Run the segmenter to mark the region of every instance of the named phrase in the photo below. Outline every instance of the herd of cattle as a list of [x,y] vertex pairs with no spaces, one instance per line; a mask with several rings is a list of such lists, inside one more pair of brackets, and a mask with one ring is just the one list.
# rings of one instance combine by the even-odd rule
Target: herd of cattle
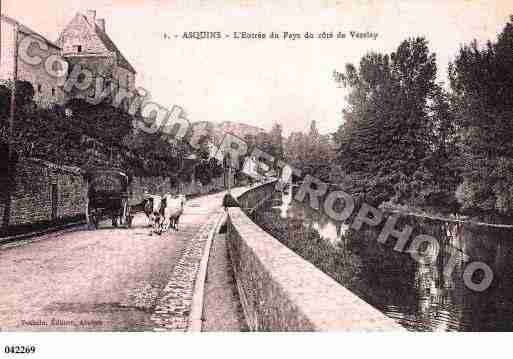
[[186,202],[186,196],[182,194],[175,196],[170,194],[166,194],[163,196],[146,194],[143,203],[144,207],[144,211],[155,233],[160,234],[172,228],[178,231],[178,225],[181,214],[182,215],[184,206]]

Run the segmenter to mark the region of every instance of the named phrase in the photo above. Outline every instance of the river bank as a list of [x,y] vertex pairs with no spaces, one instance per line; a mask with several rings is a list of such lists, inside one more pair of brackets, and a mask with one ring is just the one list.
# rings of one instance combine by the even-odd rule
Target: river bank
[[[397,204],[386,201],[377,206],[380,210],[387,214],[398,214],[402,216],[407,216],[451,223],[457,223],[481,227],[509,229],[513,229],[513,217],[500,215],[492,212],[480,212],[474,211],[467,214],[452,212],[449,208],[441,207],[433,207],[421,208],[403,204]],[[330,192],[343,190],[349,193],[355,200],[358,204],[354,207],[358,208],[363,201],[359,195],[351,192],[334,183],[329,183],[328,191],[325,196],[327,196]],[[299,188],[299,184],[294,184],[294,192]],[[335,208],[337,207],[337,203],[335,203]]]
[[[513,224],[495,223],[486,222],[478,219],[478,216],[472,217],[471,216],[458,214],[446,215],[432,211],[401,205],[382,204],[379,208],[386,213],[390,213],[399,214],[403,216],[408,216],[452,223],[458,223],[484,227],[497,228],[513,229]],[[504,216],[503,220],[508,221],[512,220]]]

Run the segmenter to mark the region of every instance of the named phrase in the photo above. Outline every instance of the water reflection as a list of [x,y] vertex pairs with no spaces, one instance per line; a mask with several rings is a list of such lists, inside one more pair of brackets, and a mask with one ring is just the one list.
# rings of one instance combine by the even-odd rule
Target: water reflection
[[[334,255],[343,257],[345,276],[327,273],[337,279],[349,276],[350,280],[342,283],[361,297],[409,329],[420,331],[511,331],[513,327],[513,238],[511,230],[487,228],[408,217],[401,218],[397,228],[409,223],[414,229],[412,237],[419,234],[427,234],[439,239],[440,251],[434,264],[419,264],[407,253],[400,253],[392,250],[394,240],[383,245],[377,242],[379,231],[371,228],[355,231],[346,224],[334,221],[324,214],[309,208],[293,200],[290,192],[283,195],[277,195],[259,211],[257,222],[264,220],[264,216],[273,217],[276,221],[300,223],[307,231],[300,231],[300,236],[313,230],[321,240],[331,243]],[[483,261],[491,267],[494,273],[494,280],[490,288],[480,293],[469,290],[464,284],[462,277],[466,263],[477,260]],[[298,228],[287,224],[286,230],[291,238],[298,238]]]

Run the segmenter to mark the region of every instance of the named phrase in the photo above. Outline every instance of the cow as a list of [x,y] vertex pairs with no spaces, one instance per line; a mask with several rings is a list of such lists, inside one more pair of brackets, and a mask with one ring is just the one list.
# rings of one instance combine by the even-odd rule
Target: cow
[[149,221],[149,227],[153,227],[153,231],[157,233],[160,231],[162,222],[161,210],[162,204],[162,197],[158,195],[147,195],[144,201],[144,211]]
[[167,231],[170,227],[178,231],[178,225],[180,216],[182,215],[184,206],[186,202],[186,197],[183,195],[174,196],[170,194],[166,194],[164,197],[162,202],[161,215],[163,219],[162,222],[162,231]]
[[187,200],[186,195],[182,194],[178,195],[181,205],[181,210],[179,214],[173,218],[174,220],[174,227],[177,232],[178,230],[178,225],[180,217],[183,213],[183,209],[185,205]]

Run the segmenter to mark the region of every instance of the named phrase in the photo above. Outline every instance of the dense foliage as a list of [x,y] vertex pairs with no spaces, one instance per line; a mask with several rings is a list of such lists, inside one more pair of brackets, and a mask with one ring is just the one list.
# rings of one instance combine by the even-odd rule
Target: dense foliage
[[497,42],[488,42],[481,50],[475,41],[461,48],[455,61],[450,67],[451,88],[454,94],[454,101],[461,138],[463,182],[459,192],[465,209],[510,215],[513,210],[513,145],[511,141],[513,134],[513,16],[498,37]]
[[371,53],[362,58],[359,68],[347,64],[343,80],[350,91],[348,98],[348,107],[344,112],[346,122],[336,135],[339,146],[338,163],[361,184],[358,189],[367,202],[378,203],[391,199],[398,201],[412,201],[421,188],[429,186],[433,177],[428,164],[431,148],[430,118],[428,106],[428,100],[435,92],[436,63],[434,54],[430,53],[425,38],[417,38],[403,41],[394,53],[388,54]]
[[462,47],[449,67],[450,90],[435,82],[437,69],[434,54],[430,52],[425,38],[405,39],[392,54],[369,53],[362,58],[358,67],[348,64],[342,78],[344,84],[349,90],[343,123],[334,137],[339,147],[336,163],[331,172],[332,181],[340,184],[352,193],[375,205],[385,202],[423,207],[436,207],[454,211],[510,216],[513,209],[513,146],[510,140],[513,134],[513,16],[495,41],[479,47],[476,41]]
[[[92,105],[83,100],[71,100],[65,107],[53,106],[49,109],[37,108],[34,103],[34,91],[30,83],[21,81],[17,83],[15,120],[13,122],[13,147],[18,157],[37,157],[57,163],[80,166],[97,165],[110,165],[119,166],[137,175],[144,176],[163,176],[170,177],[176,181],[190,181],[194,175],[204,184],[209,184],[213,177],[218,177],[223,170],[218,162],[210,158],[205,146],[210,140],[209,135],[202,138],[198,149],[192,148],[187,141],[170,141],[157,134],[149,134],[135,129],[134,120],[141,120],[140,115],[132,116],[123,110],[106,103]],[[0,133],[3,145],[7,143],[9,127],[11,88],[8,84],[0,87]]]
[[291,133],[287,140],[285,148],[285,156],[288,163],[301,171],[303,176],[308,175],[314,176],[326,182],[331,182],[330,174],[335,156],[334,146],[329,135],[320,135],[317,127],[315,119],[310,125],[310,129],[308,133],[296,132]]
[[359,199],[375,205],[384,203],[433,208],[443,211],[511,216],[513,209],[513,146],[510,140],[513,134],[513,22],[513,16],[496,40],[480,48],[476,41],[462,47],[449,67],[450,88],[436,82],[437,69],[435,54],[431,52],[425,38],[411,38],[404,41],[391,53],[372,52],[363,56],[358,66],[348,63],[340,79],[349,92],[343,112],[343,123],[333,135],[336,152],[329,136],[320,136],[313,121],[309,133],[296,132],[291,134],[286,142],[284,152],[288,162],[306,174],[311,174],[324,181],[340,185]]

